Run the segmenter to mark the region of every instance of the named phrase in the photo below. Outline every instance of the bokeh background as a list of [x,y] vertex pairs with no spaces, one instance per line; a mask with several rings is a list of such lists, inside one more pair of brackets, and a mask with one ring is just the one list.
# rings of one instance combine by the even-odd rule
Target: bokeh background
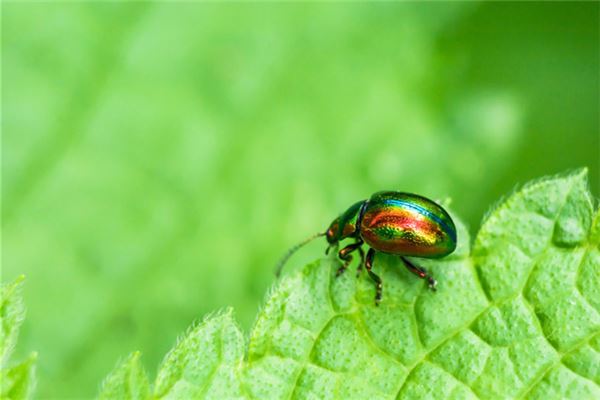
[[[411,190],[436,199],[452,198],[452,207],[475,232],[484,213],[497,199],[528,179],[583,166],[589,167],[592,192],[598,194],[600,174],[599,99],[599,3],[349,3],[162,3],[2,2],[2,281],[26,274],[25,295],[28,313],[18,348],[19,352],[39,351],[38,398],[88,398],[119,358],[139,349],[151,375],[164,354],[191,322],[216,309],[234,305],[241,325],[248,330],[267,289],[273,284],[273,267],[280,255],[293,243],[321,229],[349,205],[381,189]],[[312,243],[291,260],[290,270],[322,254],[324,243]]]

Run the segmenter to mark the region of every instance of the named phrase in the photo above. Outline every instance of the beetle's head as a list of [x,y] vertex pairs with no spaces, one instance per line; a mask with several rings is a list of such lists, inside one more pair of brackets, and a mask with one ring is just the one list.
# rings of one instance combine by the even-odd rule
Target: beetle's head
[[340,218],[338,217],[332,222],[325,233],[327,241],[330,245],[332,244],[336,244],[339,240],[340,233],[340,229],[339,222]]
[[328,254],[330,248],[334,246],[339,242],[340,238],[340,218],[338,217],[332,222],[328,228],[325,233],[326,238],[329,245],[327,248],[325,253]]

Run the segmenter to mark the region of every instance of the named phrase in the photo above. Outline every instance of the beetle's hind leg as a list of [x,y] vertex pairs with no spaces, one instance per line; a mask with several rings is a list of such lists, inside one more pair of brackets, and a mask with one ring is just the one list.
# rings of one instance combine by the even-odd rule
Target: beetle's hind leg
[[411,272],[416,275],[420,278],[426,280],[430,289],[436,291],[437,282],[424,268],[417,266],[404,257],[400,257],[404,263],[405,267]]
[[351,254],[353,251],[358,250],[361,255],[361,264],[364,253],[361,247],[363,243],[362,241],[358,241],[345,247],[338,252],[338,255],[341,260],[343,260],[343,264],[339,268],[336,273],[336,277],[339,276],[345,272],[348,266],[351,262],[353,258]]

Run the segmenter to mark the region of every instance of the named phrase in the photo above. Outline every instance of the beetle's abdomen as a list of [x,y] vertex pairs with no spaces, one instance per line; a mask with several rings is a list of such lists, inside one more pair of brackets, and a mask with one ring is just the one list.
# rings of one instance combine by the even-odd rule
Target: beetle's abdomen
[[434,202],[421,196],[398,192],[380,192],[372,196],[366,208],[362,219],[360,232],[362,237],[367,244],[376,250],[394,254],[431,258],[441,257],[451,253],[456,247],[456,231],[455,226],[447,212],[440,206]]

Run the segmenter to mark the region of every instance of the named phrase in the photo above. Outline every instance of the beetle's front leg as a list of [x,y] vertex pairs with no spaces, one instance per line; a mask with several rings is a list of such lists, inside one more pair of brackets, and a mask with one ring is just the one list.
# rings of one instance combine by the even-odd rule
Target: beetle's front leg
[[363,249],[361,248],[363,247],[359,247],[358,250],[361,258],[360,263],[357,268],[356,275],[357,279],[360,275],[360,274],[362,271],[363,266],[365,262],[365,254]]
[[350,253],[358,249],[361,254],[361,260],[363,252],[361,247],[363,243],[362,241],[358,241],[345,247],[338,252],[338,255],[341,260],[343,260],[343,264],[339,268],[336,273],[336,277],[344,273],[348,266],[351,262],[353,258]]
[[382,298],[382,281],[380,277],[372,271],[373,264],[375,255],[376,254],[374,249],[370,248],[366,256],[365,267],[370,277],[376,284],[376,288],[375,305],[378,306]]

